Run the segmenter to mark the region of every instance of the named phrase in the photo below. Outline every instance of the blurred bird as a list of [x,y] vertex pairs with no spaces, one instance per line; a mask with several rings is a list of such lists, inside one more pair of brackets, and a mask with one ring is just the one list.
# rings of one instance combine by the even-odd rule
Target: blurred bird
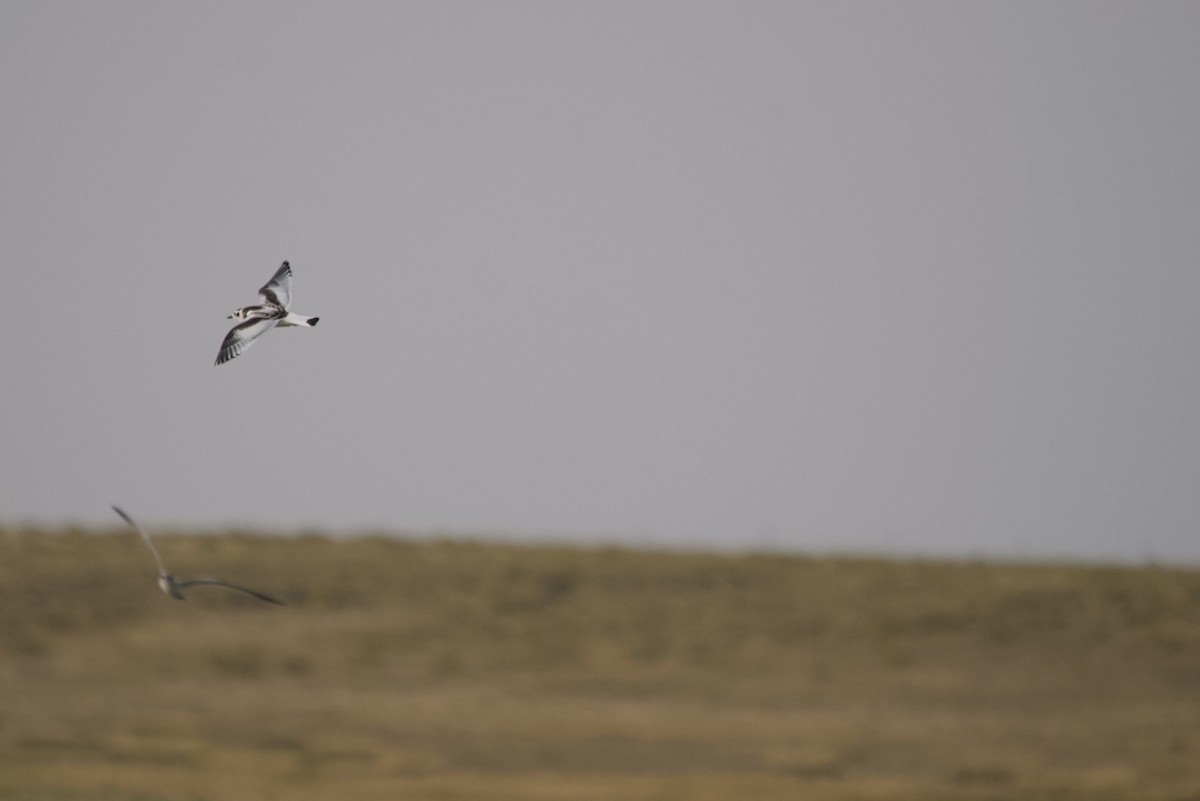
[[205,579],[179,580],[167,571],[159,555],[148,534],[125,512],[114,505],[111,508],[140,535],[152,552],[159,569],[158,585],[164,593],[177,600],[186,600],[183,590],[190,587],[201,585],[221,586],[247,594],[266,602],[278,605],[284,605],[280,601],[251,589],[217,579]]
[[294,326],[313,327],[319,322],[319,317],[306,317],[289,312],[292,272],[288,261],[284,261],[270,281],[259,290],[260,304],[239,308],[226,318],[242,321],[230,330],[224,340],[215,363],[219,365],[238,356],[256,340],[273,327],[290,327]]

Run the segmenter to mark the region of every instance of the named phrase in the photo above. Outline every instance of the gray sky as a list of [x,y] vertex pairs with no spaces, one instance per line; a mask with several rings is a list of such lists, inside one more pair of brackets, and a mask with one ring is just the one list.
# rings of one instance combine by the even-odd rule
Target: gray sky
[[[107,504],[119,503],[151,525],[352,531],[374,528],[732,547],[1200,561],[1200,391],[1196,355],[1200,241],[1200,3],[651,3],[5,3],[0,6],[0,375],[0,521],[118,525]],[[232,309],[249,303],[284,258],[295,269],[294,310],[323,318],[317,329],[272,332],[231,364],[212,366]]]

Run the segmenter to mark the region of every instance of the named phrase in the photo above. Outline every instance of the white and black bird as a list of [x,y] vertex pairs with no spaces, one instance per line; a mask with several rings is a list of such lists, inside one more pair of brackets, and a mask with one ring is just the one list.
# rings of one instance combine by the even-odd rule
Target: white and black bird
[[215,364],[220,365],[238,356],[256,340],[273,327],[313,327],[318,323],[319,317],[307,317],[290,312],[292,272],[288,261],[284,261],[270,281],[259,290],[260,304],[243,307],[236,310],[226,318],[241,321],[229,331],[222,344]]
[[140,535],[150,549],[156,561],[159,570],[158,585],[166,595],[179,600],[186,600],[183,590],[191,587],[204,585],[224,587],[247,594],[266,602],[278,605],[284,605],[281,601],[248,588],[217,579],[204,578],[187,580],[180,580],[167,571],[159,555],[148,534],[125,512],[114,505],[111,508]]

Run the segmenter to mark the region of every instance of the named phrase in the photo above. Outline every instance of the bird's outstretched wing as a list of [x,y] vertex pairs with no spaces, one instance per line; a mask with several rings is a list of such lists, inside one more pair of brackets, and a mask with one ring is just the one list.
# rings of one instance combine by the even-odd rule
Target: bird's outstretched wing
[[285,309],[289,308],[291,297],[291,284],[292,272],[288,261],[284,261],[270,281],[258,291],[263,303],[273,304]]
[[131,527],[141,536],[153,555],[158,566],[160,575],[166,575],[167,571],[159,555],[148,534],[125,512],[114,505],[111,508]]
[[192,586],[201,585],[219,586],[238,591],[252,596],[266,602],[278,605],[284,605],[282,602],[269,596],[239,585],[216,579],[207,579],[203,578],[183,581],[177,581],[176,584],[181,590]]
[[219,365],[234,358],[239,355],[257,339],[277,324],[278,318],[257,318],[242,322],[235,326],[229,331],[222,344],[215,364]]

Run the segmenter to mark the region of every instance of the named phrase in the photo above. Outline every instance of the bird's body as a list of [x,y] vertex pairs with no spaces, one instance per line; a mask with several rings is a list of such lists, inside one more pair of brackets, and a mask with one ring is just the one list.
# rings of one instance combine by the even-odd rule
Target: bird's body
[[290,289],[292,274],[289,262],[284,261],[270,281],[259,290],[261,303],[237,309],[227,317],[240,321],[228,333],[223,342],[215,363],[219,365],[236,357],[272,327],[313,327],[319,322],[319,317],[308,317],[290,312]]
[[168,573],[161,573],[157,581],[158,585],[163,592],[173,598],[180,600],[187,600],[183,594],[181,589],[172,575]]
[[222,580],[205,578],[185,580],[179,580],[167,570],[149,536],[128,514],[116,506],[111,506],[113,510],[142,537],[154,557],[159,570],[158,585],[165,594],[177,600],[186,600],[184,590],[190,587],[203,585],[223,587],[250,595],[263,601],[282,606],[280,601],[251,589]]

